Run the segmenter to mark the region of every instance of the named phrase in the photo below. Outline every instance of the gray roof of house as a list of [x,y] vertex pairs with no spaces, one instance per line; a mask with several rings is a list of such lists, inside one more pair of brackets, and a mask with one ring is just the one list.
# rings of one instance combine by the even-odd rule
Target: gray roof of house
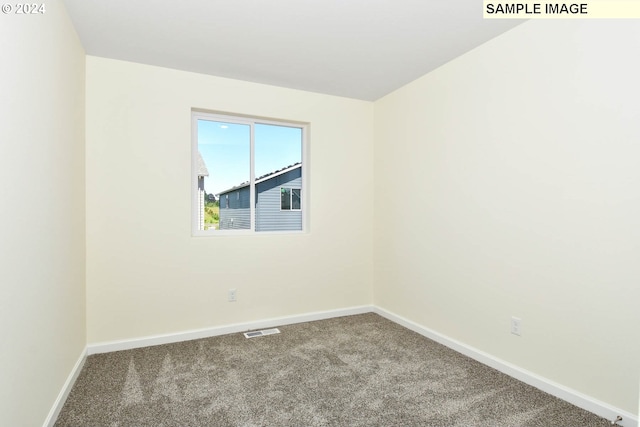
[[[296,169],[302,166],[302,162],[298,162],[294,164],[266,174],[256,178],[255,183],[257,184],[273,178],[275,177]],[[246,187],[249,185],[249,182],[243,182],[243,183],[221,192],[218,194],[220,195]]]
[[206,165],[203,158],[198,150],[198,158],[197,163],[198,161],[197,168],[197,175],[198,177],[202,177],[209,176],[209,173]]

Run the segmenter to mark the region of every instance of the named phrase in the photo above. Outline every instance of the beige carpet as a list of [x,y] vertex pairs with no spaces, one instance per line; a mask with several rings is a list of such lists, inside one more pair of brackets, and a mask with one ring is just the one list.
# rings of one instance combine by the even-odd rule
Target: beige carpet
[[500,373],[402,327],[375,314],[365,314],[281,327],[281,334],[249,339],[237,334],[93,356],[89,357],[56,423],[56,427],[99,427],[274,426],[609,426],[607,421]]

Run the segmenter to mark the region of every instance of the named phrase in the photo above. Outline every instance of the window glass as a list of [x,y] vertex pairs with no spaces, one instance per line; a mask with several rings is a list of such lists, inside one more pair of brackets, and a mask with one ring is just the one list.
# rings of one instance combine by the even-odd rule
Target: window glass
[[303,231],[303,214],[304,206],[301,196],[303,184],[303,151],[305,126],[246,118],[194,112],[193,162],[194,168],[194,235],[213,234],[216,230],[284,231]]
[[251,125],[212,120],[199,119],[197,130],[197,149],[204,163],[204,190],[206,194],[220,195],[224,194],[225,200],[225,209],[234,210],[234,215],[220,214],[219,205],[215,202],[205,201],[205,208],[203,230],[215,229],[250,229],[250,217],[249,198],[243,203],[239,196],[234,200],[224,193],[233,188],[244,185],[248,185],[250,177],[250,159]]
[[296,210],[300,210],[301,208],[301,190],[299,189],[292,189],[291,209]]
[[281,210],[290,210],[291,208],[291,193],[290,189],[285,188],[281,188]]
[[255,124],[255,175],[256,179],[294,165],[302,163],[302,129],[293,127],[282,126],[263,124]]

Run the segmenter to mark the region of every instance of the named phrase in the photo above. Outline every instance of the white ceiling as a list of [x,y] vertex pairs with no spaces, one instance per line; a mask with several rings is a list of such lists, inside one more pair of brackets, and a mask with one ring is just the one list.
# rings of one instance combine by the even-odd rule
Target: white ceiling
[[522,22],[518,20],[483,20],[482,0],[143,0],[64,0],[87,54],[261,83],[366,100],[375,100],[402,86]]

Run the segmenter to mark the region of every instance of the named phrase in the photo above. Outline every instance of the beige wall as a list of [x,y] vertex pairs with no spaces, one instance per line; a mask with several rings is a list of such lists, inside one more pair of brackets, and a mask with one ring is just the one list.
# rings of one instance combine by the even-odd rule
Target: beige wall
[[0,15],[0,79],[2,86],[0,100],[0,222],[2,229],[0,240],[0,389],[0,426],[36,426],[42,424],[85,346],[84,147],[84,78],[85,56],[74,30],[60,2],[49,2],[44,16]]
[[[372,303],[373,103],[279,88],[88,56],[87,61],[87,266],[88,342],[96,343],[135,338]],[[191,188],[190,184],[191,138],[190,116],[192,108],[222,111],[311,123],[310,172],[310,233],[224,237],[191,237]],[[227,303],[227,290],[237,288],[238,302]]]
[[[375,279],[374,302],[381,307],[501,359],[631,413],[637,413],[640,346],[638,338],[640,279],[640,123],[640,59],[636,53],[640,44],[640,28],[635,21],[529,21],[375,103]],[[519,337],[510,334],[510,316],[522,317],[523,336]]]

